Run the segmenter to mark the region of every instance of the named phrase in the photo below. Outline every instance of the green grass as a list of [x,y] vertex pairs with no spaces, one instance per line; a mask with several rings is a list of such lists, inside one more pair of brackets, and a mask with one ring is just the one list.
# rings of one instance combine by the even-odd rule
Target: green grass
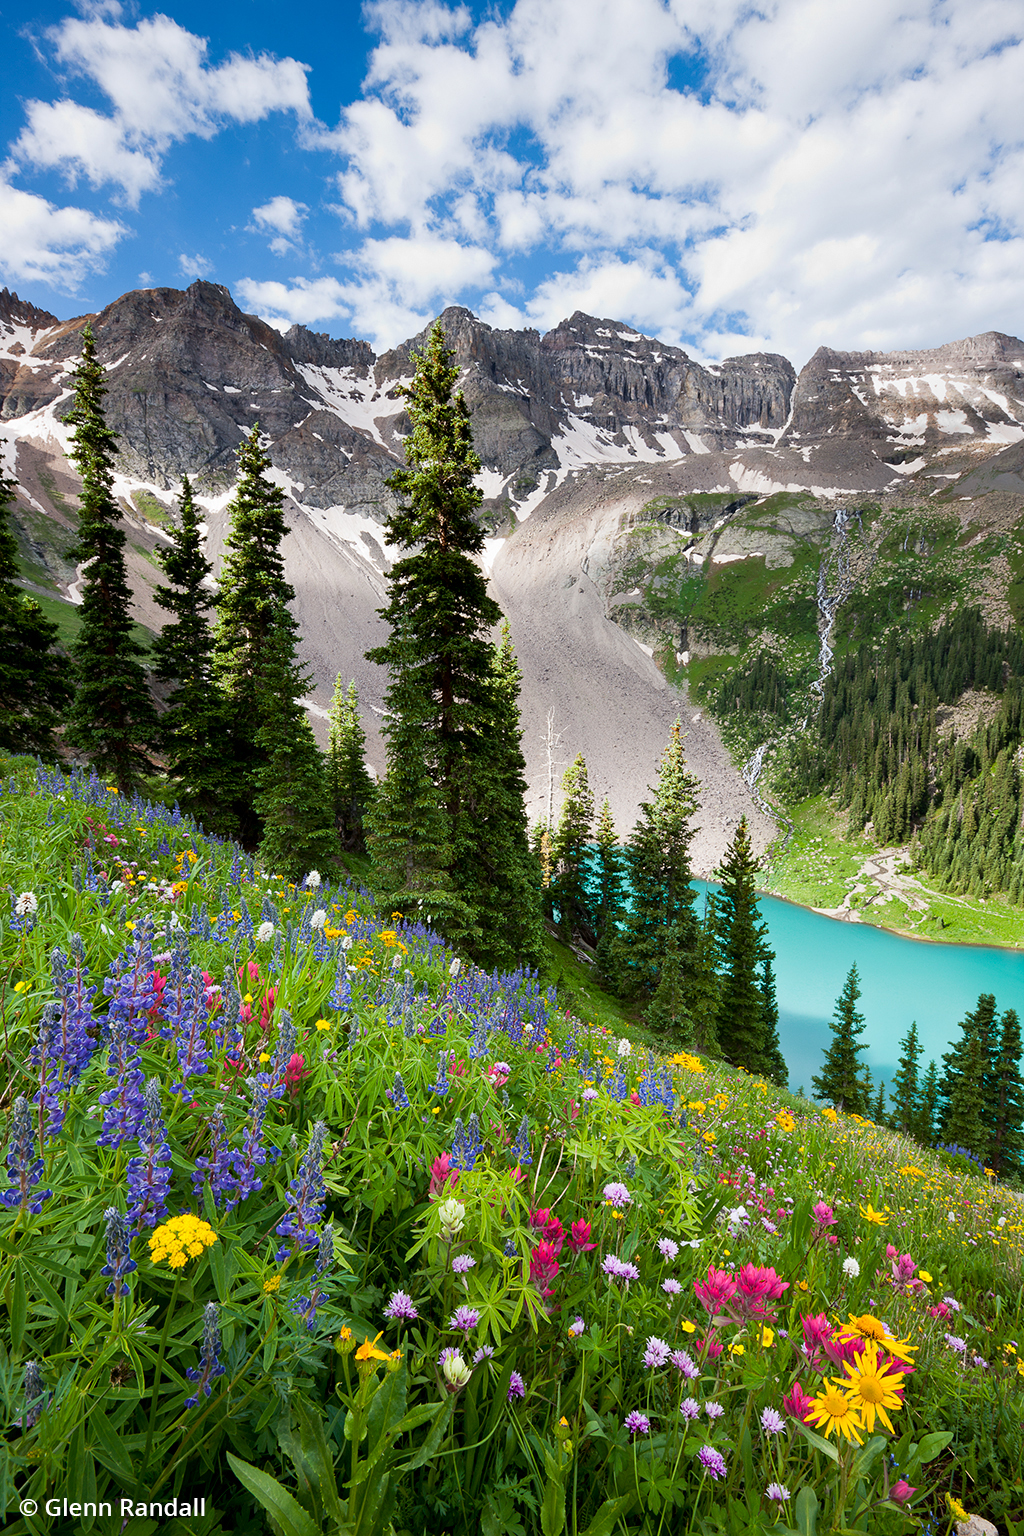
[[[60,642],[65,646],[70,646],[77,638],[81,628],[80,607],[64,599],[37,594],[33,594],[47,618],[57,624]],[[132,627],[132,633],[137,642],[145,648],[147,654],[154,638],[154,633],[141,624],[135,623]]]
[[[870,881],[857,879],[863,862],[879,850],[871,838],[845,836],[846,816],[825,796],[815,796],[790,809],[795,833],[784,853],[770,864],[763,879],[765,892],[814,908],[836,908],[858,882],[872,887]],[[852,900],[862,922],[908,936],[950,942],[1024,948],[1024,909],[1011,905],[1003,896],[981,899],[941,892],[924,870],[910,870],[924,891],[915,893],[928,903],[925,915],[898,899],[868,904],[864,895]]]

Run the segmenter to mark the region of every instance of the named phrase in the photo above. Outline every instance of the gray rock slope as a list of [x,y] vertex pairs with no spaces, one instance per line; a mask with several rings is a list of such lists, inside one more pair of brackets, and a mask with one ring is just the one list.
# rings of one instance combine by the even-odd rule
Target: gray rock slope
[[[757,810],[710,723],[666,682],[646,646],[624,628],[601,572],[618,534],[654,503],[664,520],[692,492],[716,493],[712,511],[719,520],[753,497],[800,490],[826,500],[907,489],[926,496],[963,475],[1018,482],[1024,433],[1024,342],[995,332],[927,352],[880,355],[819,351],[799,374],[780,355],[754,354],[707,366],[618,322],[576,313],[547,333],[494,330],[460,307],[440,316],[457,356],[481,461],[488,539],[486,562],[495,596],[510,618],[524,673],[523,716],[532,816],[546,804],[549,777],[583,750],[599,797],[608,793],[621,832],[633,822],[676,714],[684,719],[690,763],[705,787],[697,866],[712,870],[741,814],[749,815],[760,847],[774,830]],[[379,616],[389,562],[381,526],[391,503],[384,481],[400,461],[409,424],[396,386],[409,379],[427,331],[380,357],[359,340],[339,340],[296,326],[284,334],[238,309],[225,288],[200,281],[187,288],[129,292],[98,314],[64,322],[3,290],[0,294],[0,441],[6,466],[19,480],[22,525],[59,591],[75,600],[77,575],[58,556],[73,530],[77,484],[66,458],[70,379],[89,322],[109,376],[108,419],[122,445],[117,488],[129,533],[129,562],[139,620],[155,630],[164,617],[152,601],[153,559],[183,473],[194,479],[206,509],[210,558],[222,553],[238,441],[258,421],[288,500],[287,566],[314,686],[309,706],[321,737],[334,676],[355,677],[368,718],[371,763],[384,766],[379,728],[385,678],[362,654],[384,638]]]

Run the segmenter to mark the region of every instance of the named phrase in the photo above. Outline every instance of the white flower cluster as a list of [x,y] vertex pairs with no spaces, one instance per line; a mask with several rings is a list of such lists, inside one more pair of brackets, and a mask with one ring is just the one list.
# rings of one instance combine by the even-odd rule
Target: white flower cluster
[[19,895],[15,903],[15,914],[20,917],[28,915],[34,916],[38,910],[38,899],[34,892],[26,891]]
[[322,931],[326,925],[327,917],[327,912],[323,909],[317,909],[312,915],[310,919],[310,925],[312,929]]
[[255,938],[257,943],[264,943],[268,942],[273,938],[275,930],[273,922],[267,921],[263,921],[256,930]]

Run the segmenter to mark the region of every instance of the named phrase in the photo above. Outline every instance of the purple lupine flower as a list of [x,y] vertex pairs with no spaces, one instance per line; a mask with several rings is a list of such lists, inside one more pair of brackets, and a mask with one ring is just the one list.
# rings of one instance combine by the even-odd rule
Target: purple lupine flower
[[723,1456],[716,1448],[704,1446],[697,1451],[697,1457],[704,1471],[710,1475],[713,1480],[717,1480],[726,1474],[726,1464]]
[[62,1003],[61,1046],[65,1077],[69,1085],[74,1086],[88,1065],[96,1048],[96,1038],[89,1030],[95,1028],[92,1001],[98,989],[96,985],[88,986],[84,947],[79,934],[73,934],[69,942],[71,959],[55,946],[50,956],[55,993]]
[[769,1500],[780,1504],[788,1501],[791,1496],[789,1490],[783,1485],[777,1482],[773,1482],[766,1486],[765,1493]]
[[649,1369],[659,1368],[668,1363],[670,1352],[669,1346],[664,1340],[652,1336],[647,1339],[646,1347],[643,1358],[644,1365]]
[[468,1334],[479,1322],[480,1313],[477,1309],[466,1305],[459,1306],[448,1321],[447,1327],[452,1330],[462,1331]]
[[650,1421],[647,1416],[633,1409],[625,1418],[624,1425],[629,1432],[631,1437],[648,1434],[650,1430]]
[[510,1377],[507,1395],[507,1401],[512,1402],[513,1400],[525,1398],[526,1392],[525,1384],[521,1375],[517,1371],[512,1371]]
[[139,1133],[140,1157],[132,1158],[127,1164],[126,1175],[129,1197],[127,1219],[134,1233],[143,1223],[152,1227],[167,1214],[167,1198],[172,1176],[171,1155],[161,1111],[160,1088],[159,1080],[154,1076],[148,1080],[144,1093],[145,1121]]
[[448,1065],[448,1049],[443,1049],[439,1052],[438,1061],[438,1071],[436,1080],[428,1086],[428,1091],[442,1097],[446,1097],[450,1089],[450,1084],[447,1071]]
[[407,1292],[398,1289],[392,1295],[384,1311],[385,1318],[398,1322],[410,1322],[418,1319],[418,1311]]
[[682,1288],[679,1282],[672,1277],[668,1277],[662,1283],[661,1288],[666,1294],[674,1296],[680,1294]]
[[200,1395],[211,1396],[211,1381],[225,1373],[225,1366],[220,1362],[221,1338],[219,1323],[219,1307],[215,1302],[205,1304],[203,1315],[203,1334],[199,1368],[190,1368],[185,1372],[188,1378],[196,1387],[196,1393],[185,1401],[185,1408],[197,1406]]
[[685,1419],[690,1422],[694,1421],[699,1417],[700,1411],[700,1406],[697,1400],[691,1397],[682,1400],[680,1407],[680,1412]]
[[349,978],[345,958],[342,954],[338,965],[334,987],[328,1000],[330,1007],[339,1012],[347,1012],[351,1010],[352,1004],[351,982]]
[[510,1150],[510,1157],[515,1164],[525,1167],[532,1164],[532,1157],[530,1149],[529,1136],[528,1116],[524,1114],[520,1124],[516,1140]]
[[[327,1128],[325,1122],[317,1121],[313,1127],[306,1153],[300,1165],[298,1177],[290,1182],[285,1197],[289,1211],[275,1229],[276,1236],[294,1239],[290,1252],[312,1249],[319,1241],[318,1229],[323,1220],[326,1197],[326,1191],[322,1174],[323,1149]],[[277,1251],[276,1258],[278,1263],[289,1254],[289,1248],[285,1243]]]
[[669,1238],[663,1238],[658,1241],[658,1249],[663,1258],[668,1261],[674,1261],[678,1254],[679,1249],[677,1243]]
[[610,1279],[623,1281],[627,1287],[630,1281],[639,1279],[639,1269],[632,1263],[620,1260],[615,1254],[608,1254],[602,1262],[602,1270]]
[[0,1201],[9,1208],[17,1207],[38,1215],[45,1201],[51,1197],[52,1190],[35,1190],[44,1173],[44,1159],[36,1156],[37,1149],[36,1132],[28,1101],[24,1096],[19,1096],[12,1107],[11,1138],[6,1160],[11,1188],[0,1195]]
[[114,1012],[113,1004],[107,1018],[109,1030],[107,1076],[115,1079],[115,1086],[98,1094],[98,1103],[105,1109],[101,1130],[97,1137],[97,1144],[117,1150],[125,1140],[136,1138],[145,1119],[145,1105],[142,1092],[144,1077],[138,1057],[138,1046],[129,1020],[120,1011]]
[[461,1275],[466,1273],[476,1265],[476,1260],[470,1255],[466,1254],[462,1254],[455,1257],[452,1261],[451,1267],[453,1273]]
[[194,1192],[199,1196],[205,1181],[209,1182],[214,1204],[219,1206],[221,1200],[229,1199],[236,1186],[236,1181],[231,1171],[232,1154],[228,1145],[228,1137],[222,1107],[218,1104],[209,1122],[210,1143],[208,1156],[196,1155],[196,1170],[192,1176],[191,1181]]
[[615,1209],[620,1209],[629,1205],[632,1200],[630,1193],[626,1186],[618,1181],[604,1185],[603,1194],[605,1201]]
[[670,1361],[686,1380],[695,1380],[699,1375],[699,1369],[688,1353],[683,1350],[675,1350],[670,1356]]
[[399,1113],[410,1107],[410,1102],[400,1072],[396,1071],[393,1088],[387,1094],[393,1106]]
[[785,1429],[785,1420],[774,1407],[768,1406],[762,1412],[760,1421],[765,1434],[779,1434]]
[[185,1093],[185,1081],[190,1077],[207,1074],[212,1047],[208,1032],[209,1014],[205,994],[205,984],[202,969],[193,966],[189,972],[184,993],[184,1009],[172,1032],[182,1080],[171,1085],[174,1093]]
[[719,1403],[711,1401],[705,1405],[705,1412],[710,1420],[714,1421],[723,1416],[724,1410],[723,1406]]
[[252,1111],[244,1134],[242,1148],[231,1153],[231,1171],[236,1193],[227,1201],[226,1210],[231,1211],[252,1192],[262,1190],[262,1181],[255,1170],[265,1165],[268,1153],[263,1141],[263,1129],[269,1095],[268,1085],[253,1078],[251,1082],[253,1093]]
[[149,1015],[159,1002],[159,993],[155,983],[155,971],[152,955],[153,918],[146,917],[140,920],[128,947],[119,954],[102,986],[103,993],[111,999],[107,1015],[108,1027],[112,1031],[116,1020],[121,1021],[129,1038],[139,1045],[147,1035]]
[[104,1213],[106,1228],[106,1264],[101,1270],[102,1275],[112,1277],[105,1294],[117,1297],[129,1295],[129,1288],[124,1279],[125,1275],[137,1269],[137,1263],[130,1258],[131,1227],[126,1217],[113,1207],[108,1207]]
[[23,1431],[34,1427],[48,1401],[49,1395],[45,1391],[38,1363],[34,1360],[26,1363],[23,1378],[23,1387],[25,1402],[25,1409],[21,1419],[21,1427]]

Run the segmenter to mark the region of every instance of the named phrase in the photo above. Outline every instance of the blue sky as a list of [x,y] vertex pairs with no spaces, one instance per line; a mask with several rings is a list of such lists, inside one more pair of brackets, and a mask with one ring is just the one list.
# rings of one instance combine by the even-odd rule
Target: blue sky
[[7,90],[0,101],[0,279],[61,317],[97,309],[133,286],[184,286],[198,275],[227,285],[241,305],[272,320],[368,338],[380,351],[412,334],[447,302],[465,303],[494,325],[549,327],[577,308],[626,322],[708,358],[758,350],[782,351],[800,365],[819,344],[842,349],[924,347],[990,329],[1024,332],[1024,0],[788,0],[532,0],[470,6],[411,0],[281,6],[264,0],[124,5],[88,2],[0,8]]

